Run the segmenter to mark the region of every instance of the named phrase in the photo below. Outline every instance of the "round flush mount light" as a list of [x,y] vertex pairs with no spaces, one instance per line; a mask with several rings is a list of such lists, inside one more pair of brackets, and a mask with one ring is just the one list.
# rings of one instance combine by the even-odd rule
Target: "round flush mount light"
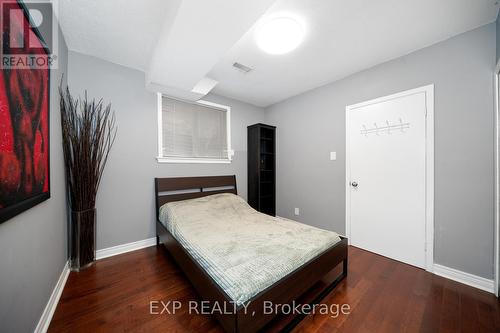
[[256,42],[260,49],[267,53],[276,55],[288,53],[298,47],[303,41],[305,33],[303,25],[298,19],[288,16],[279,16],[263,22],[256,30]]

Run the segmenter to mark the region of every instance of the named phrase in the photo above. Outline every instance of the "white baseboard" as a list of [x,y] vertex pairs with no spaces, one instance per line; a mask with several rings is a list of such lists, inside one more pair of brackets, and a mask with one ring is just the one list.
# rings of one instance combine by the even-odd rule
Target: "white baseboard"
[[120,245],[107,248],[96,251],[96,258],[97,260],[109,257],[128,252],[156,245],[156,237],[151,238],[138,241]]
[[451,268],[437,264],[434,264],[434,274],[468,285],[494,294],[494,281],[468,273]]
[[[70,272],[69,265],[69,260],[65,265],[56,285],[42,314],[42,315],[34,331],[36,333],[44,333],[47,331],[56,308],[62,293]],[[116,246],[96,251],[96,260],[101,259],[120,254],[136,250],[155,245],[156,243],[156,237],[139,241]]]
[[44,310],[40,319],[34,331],[36,333],[45,333],[48,329],[53,315],[56,309],[57,305],[62,293],[70,272],[69,267],[69,262],[66,262],[55,287]]

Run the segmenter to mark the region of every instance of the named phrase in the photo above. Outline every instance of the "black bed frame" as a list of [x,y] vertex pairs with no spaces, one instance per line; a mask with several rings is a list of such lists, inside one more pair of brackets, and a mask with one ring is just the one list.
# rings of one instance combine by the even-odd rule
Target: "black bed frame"
[[[226,332],[255,332],[261,329],[274,318],[276,314],[265,314],[263,305],[265,301],[270,301],[274,304],[288,304],[297,299],[342,262],[342,273],[318,295],[310,304],[318,304],[347,275],[348,251],[347,238],[341,237],[341,241],[326,250],[322,253],[250,299],[247,308],[239,306],[233,314],[214,314]],[[170,233],[158,219],[159,209],[162,205],[169,202],[196,198],[219,193],[230,193],[237,194],[236,181],[235,176],[212,176],[208,177],[155,178],[155,186],[157,219],[156,228],[158,245],[163,244],[180,267],[204,301],[215,302],[221,304],[233,304],[232,300],[200,265]],[[294,317],[281,331],[289,331],[299,323],[306,315],[302,314]]]

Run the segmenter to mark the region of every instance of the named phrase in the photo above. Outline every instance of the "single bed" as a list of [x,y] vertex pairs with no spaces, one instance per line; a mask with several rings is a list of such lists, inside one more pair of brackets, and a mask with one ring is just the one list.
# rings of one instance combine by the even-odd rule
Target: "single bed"
[[[204,301],[216,302],[220,305],[234,305],[235,312],[214,314],[227,332],[255,332],[271,321],[275,315],[264,313],[264,301],[276,304],[286,304],[294,301],[342,262],[342,273],[311,303],[317,303],[347,275],[347,240],[334,233],[289,220],[265,215],[253,210],[237,193],[235,176],[217,176],[210,177],[155,178],[158,244],[164,244]],[[290,330],[304,316],[298,316],[284,328]]]

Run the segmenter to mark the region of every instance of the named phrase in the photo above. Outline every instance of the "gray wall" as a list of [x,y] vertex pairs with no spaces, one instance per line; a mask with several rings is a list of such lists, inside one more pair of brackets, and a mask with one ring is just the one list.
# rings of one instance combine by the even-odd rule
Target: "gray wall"
[[66,262],[67,245],[66,240],[66,206],[61,139],[58,88],[62,73],[67,71],[68,50],[61,32],[59,38],[59,70],[51,71],[50,110],[50,160],[51,198],[27,211],[0,225],[0,332],[33,332],[39,320]]
[[[493,121],[494,117],[493,74],[495,63],[495,23],[480,28],[418,51],[292,98],[268,108],[266,122],[277,126],[278,148],[277,213],[282,216],[293,218],[293,207],[299,207],[302,215],[297,218],[305,223],[345,233],[345,106],[352,104],[429,84],[435,85],[435,262],[486,278],[493,278],[493,142]],[[329,161],[329,151],[337,151],[337,161]]]
[[157,115],[156,94],[145,90],[144,73],[96,58],[73,52],[69,52],[69,87],[76,94],[82,94],[86,88],[90,97],[103,98],[107,102],[111,101],[116,114],[118,129],[118,136],[105,172],[98,197],[97,248],[99,249],[145,239],[155,237],[154,177],[236,174],[238,190],[243,197],[247,195],[246,152],[246,126],[262,121],[264,117],[263,109],[214,95],[207,96],[205,100],[232,106],[231,115],[232,147],[236,152],[232,164],[158,164],[155,158],[157,154]]
[[497,16],[496,25],[496,56],[497,62],[500,57],[500,21]]

